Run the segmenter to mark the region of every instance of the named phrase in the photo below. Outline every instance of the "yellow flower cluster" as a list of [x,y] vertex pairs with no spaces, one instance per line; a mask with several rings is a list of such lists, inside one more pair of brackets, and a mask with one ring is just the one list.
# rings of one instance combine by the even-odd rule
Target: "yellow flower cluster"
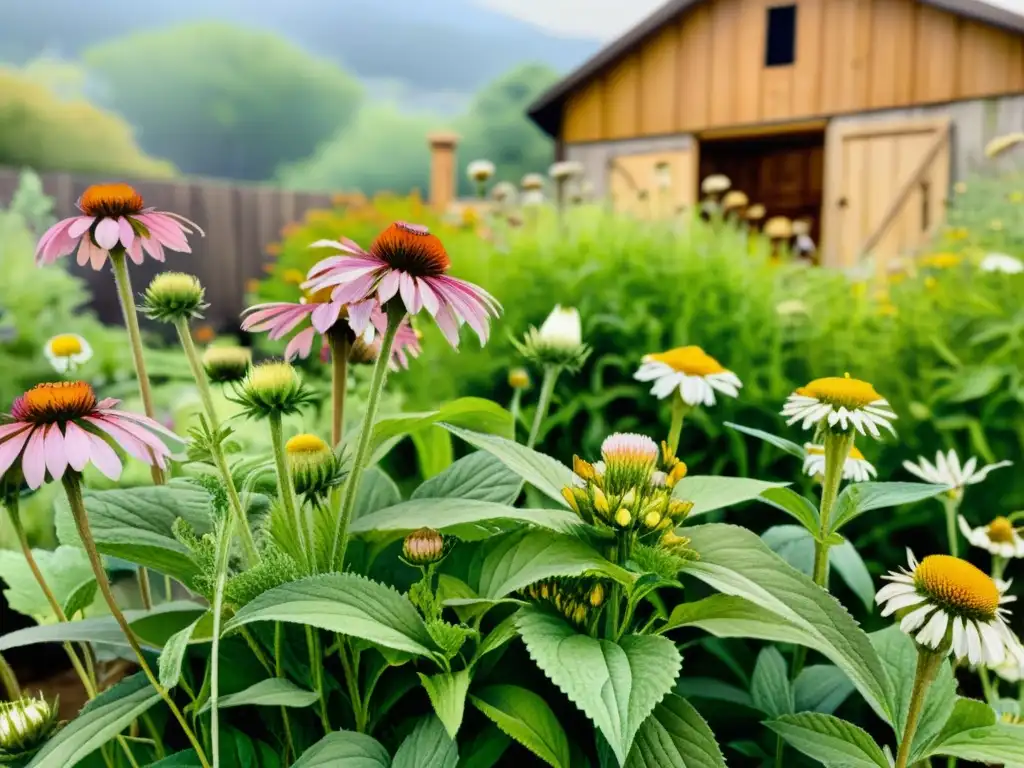
[[605,600],[606,590],[604,585],[600,580],[586,579],[555,578],[537,582],[525,588],[522,592],[523,596],[536,602],[551,605],[568,620],[580,626],[586,625],[592,617],[598,613]]

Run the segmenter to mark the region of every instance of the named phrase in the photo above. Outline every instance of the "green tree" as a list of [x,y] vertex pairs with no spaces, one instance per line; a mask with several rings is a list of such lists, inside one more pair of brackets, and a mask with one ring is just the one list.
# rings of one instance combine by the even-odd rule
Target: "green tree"
[[143,148],[173,160],[183,172],[249,180],[269,180],[279,165],[311,155],[318,145],[352,120],[362,99],[358,83],[331,62],[313,57],[276,35],[209,22],[133,34],[86,50],[84,60],[110,87],[110,104],[140,129]]

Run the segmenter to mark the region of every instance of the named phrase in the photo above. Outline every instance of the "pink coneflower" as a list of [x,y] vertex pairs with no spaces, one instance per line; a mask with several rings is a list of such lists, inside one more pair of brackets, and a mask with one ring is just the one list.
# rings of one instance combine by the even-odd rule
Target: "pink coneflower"
[[333,302],[359,302],[375,295],[382,306],[397,296],[409,314],[416,314],[423,308],[432,316],[451,345],[458,347],[460,326],[464,321],[476,332],[482,344],[486,342],[489,332],[489,315],[497,316],[501,305],[481,287],[445,275],[451,262],[442,242],[425,227],[404,222],[396,222],[383,231],[366,251],[350,239],[343,238],[339,241],[321,240],[313,243],[313,247],[333,247],[348,255],[325,258],[312,268],[303,287],[313,291],[331,288]]
[[203,231],[195,223],[176,214],[144,207],[143,199],[132,186],[121,183],[93,185],[88,187],[79,199],[77,205],[84,215],[61,220],[45,232],[37,245],[36,254],[37,263],[41,265],[49,264],[77,250],[77,263],[82,266],[89,262],[94,270],[100,270],[113,248],[121,247],[136,264],[142,264],[145,252],[158,261],[164,262],[164,248],[185,253],[192,252],[185,236],[193,233],[191,227],[203,235]]
[[171,451],[157,435],[164,434],[175,440],[180,439],[155,421],[144,416],[114,409],[119,401],[112,399],[98,400],[91,386],[80,381],[39,384],[14,400],[9,417],[13,422],[0,427],[0,477],[20,458],[24,479],[31,489],[42,486],[48,471],[53,480],[60,480],[69,467],[80,473],[89,462],[111,480],[118,480],[123,464],[107,440],[108,438],[138,460],[164,468]]

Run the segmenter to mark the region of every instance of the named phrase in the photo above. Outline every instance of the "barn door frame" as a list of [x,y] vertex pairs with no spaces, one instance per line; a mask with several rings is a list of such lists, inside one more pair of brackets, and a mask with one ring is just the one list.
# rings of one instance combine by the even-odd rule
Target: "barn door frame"
[[695,136],[685,135],[688,141],[679,146],[673,146],[660,149],[646,148],[638,151],[609,154],[606,161],[606,203],[609,210],[616,210],[616,203],[613,193],[616,178],[621,178],[633,193],[638,195],[643,188],[632,170],[627,167],[630,161],[641,160],[653,170],[654,165],[661,159],[677,159],[689,155],[684,165],[685,176],[673,177],[673,192],[677,199],[674,204],[681,200],[688,208],[697,204],[699,197],[699,159],[700,145]]
[[[952,150],[951,146],[952,122],[948,115],[923,118],[894,118],[890,120],[876,119],[838,124],[833,120],[826,133],[824,194],[822,208],[823,241],[822,245],[823,265],[843,267],[841,238],[843,219],[846,206],[844,195],[844,176],[849,170],[844,167],[844,144],[850,140],[924,133],[935,133],[935,139],[911,174],[895,192],[878,223],[857,247],[854,264],[860,264],[873,247],[883,238],[936,160],[945,148],[949,148],[948,169],[944,179],[948,189],[952,175]],[[928,236],[944,222],[945,210],[939,210],[929,224]],[[884,273],[889,265],[879,263],[877,272]],[[943,198],[949,197],[946,189]]]

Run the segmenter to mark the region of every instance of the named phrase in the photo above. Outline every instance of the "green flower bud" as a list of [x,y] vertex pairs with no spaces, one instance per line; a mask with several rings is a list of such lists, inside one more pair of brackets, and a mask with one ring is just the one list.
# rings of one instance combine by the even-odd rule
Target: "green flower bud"
[[285,449],[295,489],[298,494],[313,500],[318,500],[327,494],[339,481],[339,462],[328,444],[321,438],[313,434],[303,433],[290,438],[285,445]]
[[56,729],[58,722],[58,713],[56,702],[52,705],[40,696],[38,697],[27,697],[8,702],[0,702],[0,763],[6,763],[26,758],[37,750]]
[[252,362],[252,351],[244,347],[232,346],[210,347],[203,354],[202,363],[209,379],[216,383],[228,383],[240,381],[247,375]]
[[205,290],[196,276],[177,272],[164,272],[154,278],[144,294],[141,310],[150,319],[168,323],[201,317],[202,310],[208,306],[204,301]]
[[654,529],[661,523],[662,519],[661,515],[657,511],[653,511],[646,514],[643,519],[644,524],[647,528]]
[[403,543],[403,558],[411,565],[423,566],[433,564],[441,561],[447,553],[445,537],[435,529],[423,527],[407,535]]
[[297,370],[290,363],[272,361],[259,364],[251,368],[245,378],[235,386],[235,396],[233,400],[244,407],[251,418],[265,418],[275,414],[285,415],[298,412],[299,408],[310,401],[310,397]]
[[510,387],[517,390],[522,390],[530,387],[530,378],[528,373],[525,368],[518,367],[510,370],[508,376],[508,382]]

